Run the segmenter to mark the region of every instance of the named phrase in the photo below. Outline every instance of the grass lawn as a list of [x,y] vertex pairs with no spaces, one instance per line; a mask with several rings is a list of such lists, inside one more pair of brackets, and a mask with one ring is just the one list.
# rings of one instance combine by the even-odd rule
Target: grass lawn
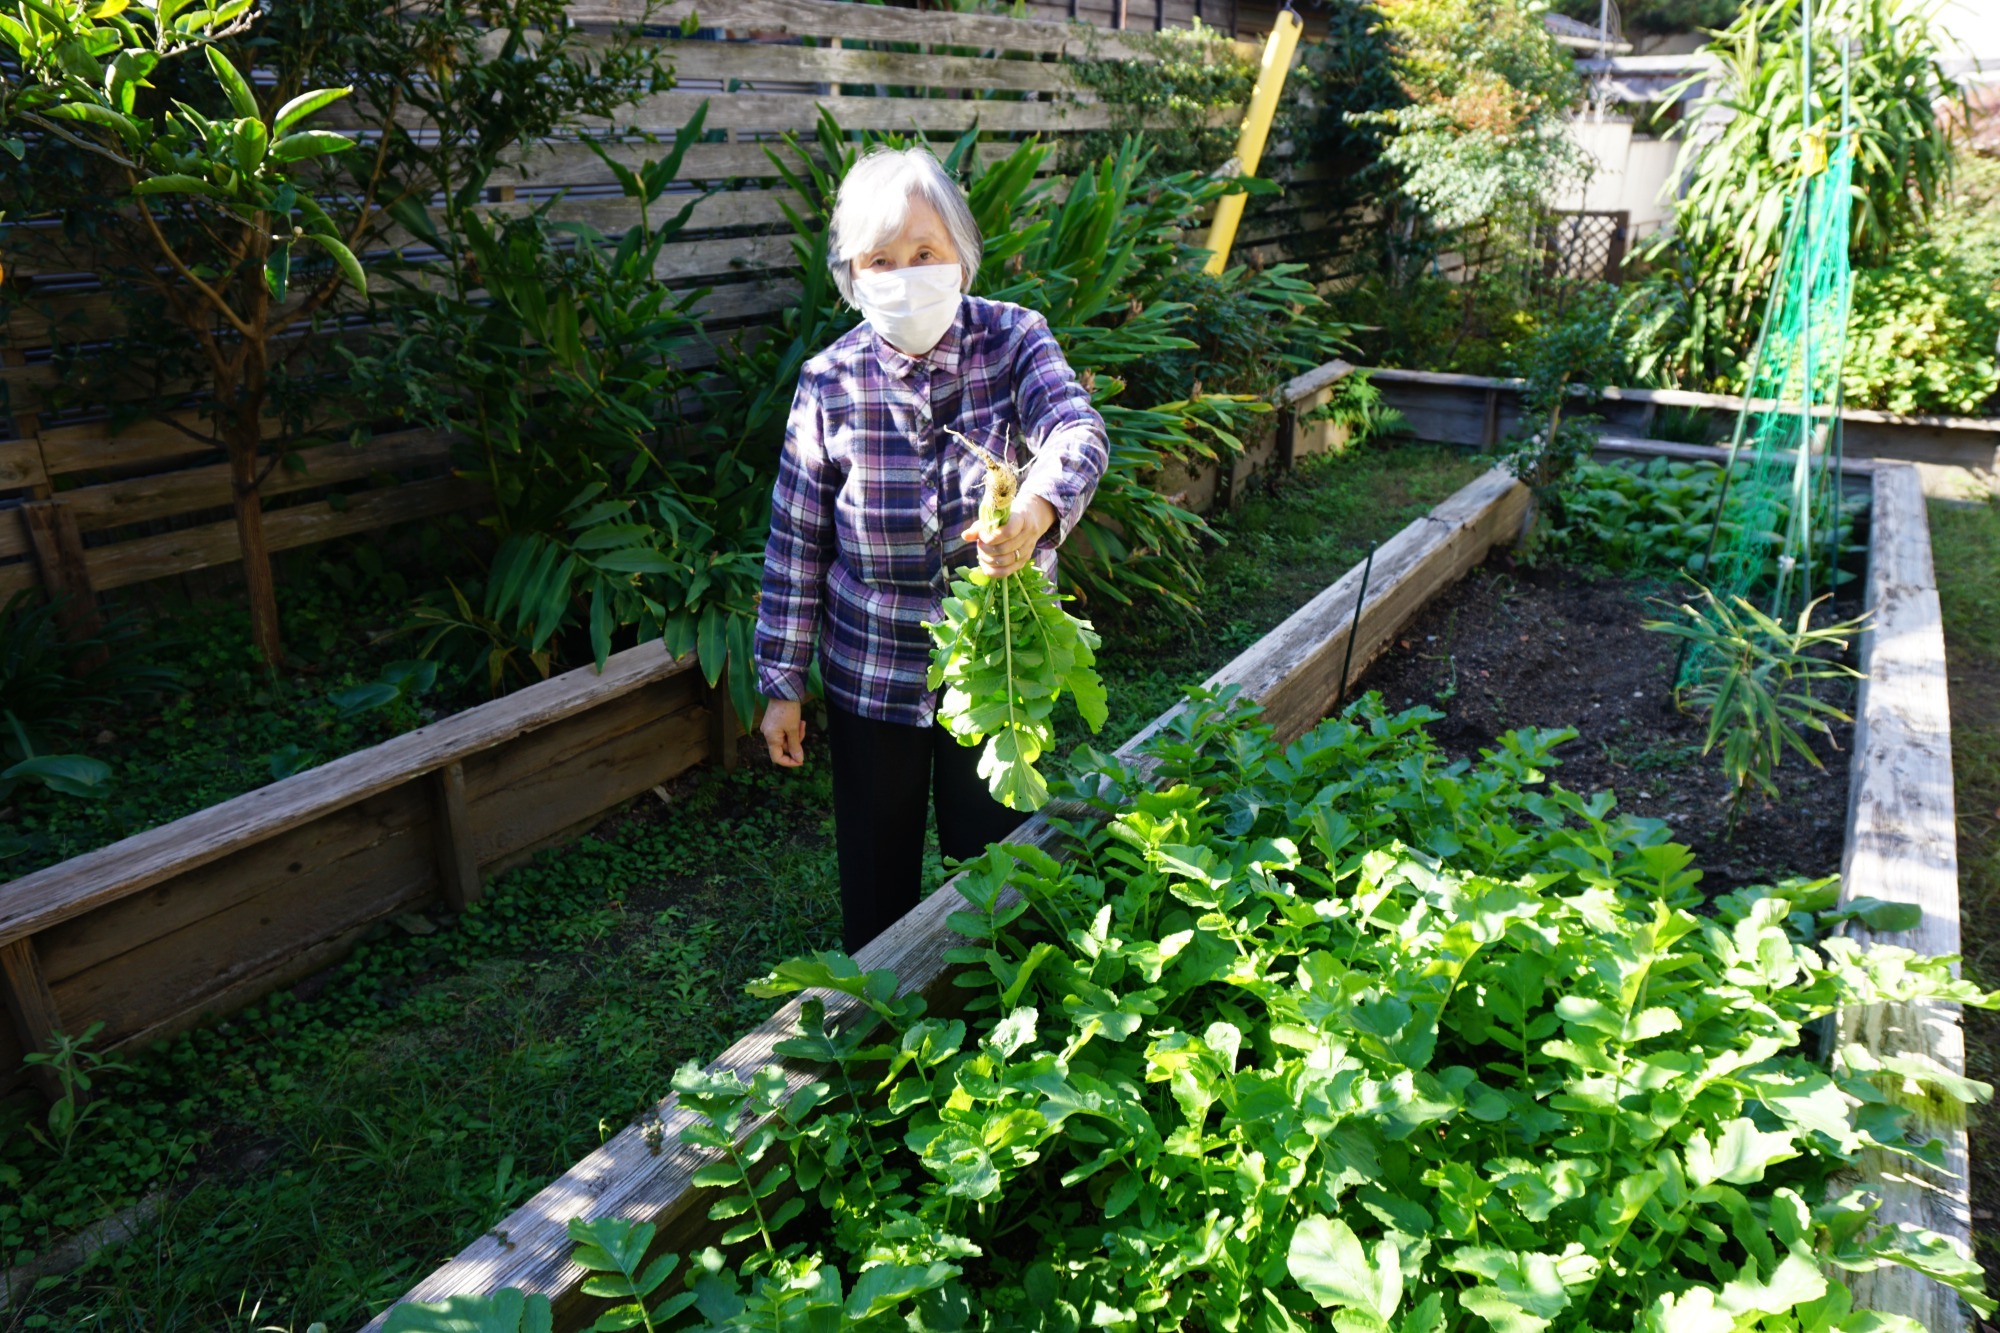
[[[1958,842],[1960,903],[1964,971],[1984,988],[2000,988],[2000,505],[1933,502],[1930,508],[1935,565],[1945,626]],[[1990,1104],[1971,1112],[1972,1216],[1976,1252],[1986,1268],[1988,1292],[2000,1291],[2000,1128],[2000,1111]],[[2000,1086],[2000,1013],[1969,1009],[1965,1014],[1968,1075]]]
[[[759,761],[732,775],[700,772],[606,820],[588,837],[499,878],[475,910],[427,935],[386,925],[348,961],[284,996],[103,1072],[100,1099],[64,1151],[38,1143],[40,1105],[21,1098],[0,1109],[0,1263],[14,1264],[135,1199],[153,1199],[152,1219],[78,1271],[47,1277],[0,1312],[0,1333],[26,1329],[188,1331],[342,1328],[358,1324],[658,1099],[680,1062],[713,1054],[769,1013],[740,988],[786,955],[838,945],[828,778],[823,764],[786,775]],[[1103,633],[1113,721],[1098,743],[1116,744],[1312,596],[1383,539],[1479,472],[1479,461],[1451,449],[1409,445],[1317,460],[1251,496],[1217,527],[1227,542],[1208,559],[1204,624],[1171,623],[1139,610],[1089,608]]]

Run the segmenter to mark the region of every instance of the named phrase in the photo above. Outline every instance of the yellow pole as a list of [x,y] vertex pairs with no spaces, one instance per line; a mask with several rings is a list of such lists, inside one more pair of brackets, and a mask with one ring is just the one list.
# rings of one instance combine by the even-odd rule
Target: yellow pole
[[[1264,49],[1260,70],[1241,127],[1235,160],[1240,176],[1255,176],[1286,76],[1303,27],[1298,15],[1288,8],[1280,12]],[[1220,198],[1208,235],[1207,248],[1213,252],[1203,271],[1214,276],[1223,273],[1242,217],[1246,195],[1237,192]]]

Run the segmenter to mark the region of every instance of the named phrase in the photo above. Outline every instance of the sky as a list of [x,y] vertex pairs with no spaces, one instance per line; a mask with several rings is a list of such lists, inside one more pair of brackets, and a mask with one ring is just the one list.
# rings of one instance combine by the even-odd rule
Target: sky
[[1940,26],[1953,38],[1961,52],[1981,57],[1988,67],[2000,66],[2000,0],[1946,0],[1939,17]]

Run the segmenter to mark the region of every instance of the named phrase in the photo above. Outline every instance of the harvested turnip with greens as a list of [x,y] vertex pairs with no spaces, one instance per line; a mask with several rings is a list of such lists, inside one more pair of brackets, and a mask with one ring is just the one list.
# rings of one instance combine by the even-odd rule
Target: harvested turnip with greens
[[[1031,563],[1016,573],[997,579],[975,569],[953,583],[939,622],[926,624],[934,639],[928,687],[945,687],[940,718],[962,745],[986,744],[978,769],[994,797],[1010,809],[1030,813],[1048,802],[1049,790],[1034,764],[1054,743],[1054,706],[1066,692],[1093,733],[1101,728],[1107,716],[1106,694],[1093,662],[1099,639],[1088,623],[1065,612],[1043,573]],[[981,530],[991,533],[1007,524],[1019,484],[1013,469],[956,431],[952,433],[986,464],[988,485],[979,512]]]

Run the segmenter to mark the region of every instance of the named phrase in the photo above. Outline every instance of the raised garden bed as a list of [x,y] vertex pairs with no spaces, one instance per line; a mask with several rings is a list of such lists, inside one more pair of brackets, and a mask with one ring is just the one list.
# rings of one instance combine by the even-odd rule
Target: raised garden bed
[[[2000,418],[1905,416],[1848,407],[1842,413],[1845,456],[1859,460],[1876,459],[1914,463],[1928,493],[1945,496],[1983,496],[2000,485]],[[1487,447],[1507,437],[1520,422],[1521,380],[1379,367],[1368,372],[1387,405],[1403,413],[1420,439]],[[1696,427],[1703,442],[1725,438],[1744,401],[1741,397],[1673,389],[1613,388],[1584,408],[1602,418],[1608,438],[1649,443],[1660,434],[1670,412],[1680,416],[1682,425]]]
[[[1666,822],[1703,868],[1703,889],[1711,895],[1794,876],[1815,878],[1839,873],[1853,726],[1835,721],[1832,738],[1810,735],[1807,741],[1825,767],[1818,771],[1792,757],[1774,776],[1784,795],[1747,798],[1733,835],[1728,827],[1732,785],[1712,756],[1702,755],[1706,720],[1677,706],[1670,691],[1679,652],[1676,640],[1642,628],[1642,621],[1664,618],[1688,593],[1686,585],[1548,565],[1521,565],[1502,552],[1426,608],[1359,687],[1381,691],[1389,708],[1428,703],[1445,715],[1428,729],[1448,754],[1469,760],[1518,727],[1574,728],[1579,736],[1558,749],[1562,785],[1579,792],[1615,791],[1621,811]],[[1828,698],[1851,713],[1854,690],[1843,682]],[[1855,596],[1836,607],[1843,618],[1859,610]]]
[[[1858,700],[1846,852],[1847,894],[1920,903],[1924,924],[1900,939],[1918,938],[1922,952],[1950,952],[1956,945],[1956,890],[1947,873],[1953,862],[1947,731],[1941,711],[1943,666],[1919,483],[1911,468],[1883,468],[1877,473],[1867,597],[1878,618],[1859,650],[1867,677]],[[571,1218],[623,1217],[657,1224],[662,1246],[685,1252],[709,1233],[704,1212],[714,1192],[692,1187],[691,1174],[707,1157],[679,1141],[692,1116],[669,1097],[656,1113],[625,1131],[411,1293],[418,1300],[511,1287],[550,1294],[564,1325],[578,1321],[583,1270],[570,1260],[565,1225]],[[1374,561],[1375,586],[1354,635],[1354,671],[1382,653],[1424,606],[1517,529],[1526,497],[1509,478],[1491,472],[1383,548]],[[1357,569],[1211,680],[1211,685],[1236,684],[1262,704],[1279,737],[1301,734],[1335,701],[1360,578]],[[942,956],[957,940],[944,921],[958,906],[954,895],[940,892],[857,958],[863,969],[893,969],[905,989],[942,996],[952,970]],[[1952,1069],[1962,1069],[1955,1014],[1948,1005],[1881,1006],[1843,1016],[1843,1030],[1879,1052],[1922,1050]],[[1968,1232],[1963,1181],[1916,1180],[1906,1167],[1891,1171],[1866,1163],[1863,1179],[1885,1199],[1882,1221],[1909,1220],[1964,1242]],[[1856,1276],[1856,1300],[1868,1309],[1910,1314],[1931,1330],[1965,1326],[1956,1296],[1906,1269]],[[799,1010],[794,1002],[711,1067],[748,1074],[770,1063],[775,1042],[795,1029]],[[1947,1157],[1963,1162],[1963,1127],[1922,1116],[1911,1134],[1944,1138]],[[786,1082],[795,1089],[821,1072],[808,1061],[787,1063]],[[1023,841],[1053,846],[1052,828],[1039,817],[1023,830]],[[853,1018],[853,1004],[828,996],[829,1019]]]

